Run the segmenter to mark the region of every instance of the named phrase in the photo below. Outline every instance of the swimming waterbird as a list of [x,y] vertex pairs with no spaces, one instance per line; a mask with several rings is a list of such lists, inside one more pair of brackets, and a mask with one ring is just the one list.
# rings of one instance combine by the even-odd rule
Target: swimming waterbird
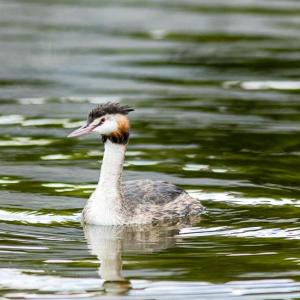
[[122,173],[126,150],[129,139],[129,123],[128,114],[134,110],[127,106],[109,102],[98,106],[89,113],[86,125],[70,133],[68,137],[76,137],[88,134],[93,132],[101,135],[105,150],[101,167],[99,179],[97,186],[95,190],[90,197],[83,211],[82,218],[83,222],[88,224],[105,225],[145,224],[150,223],[165,222],[176,219],[197,216],[201,213],[202,207],[199,201],[180,188],[173,184],[164,181],[142,180],[137,180],[122,182]]

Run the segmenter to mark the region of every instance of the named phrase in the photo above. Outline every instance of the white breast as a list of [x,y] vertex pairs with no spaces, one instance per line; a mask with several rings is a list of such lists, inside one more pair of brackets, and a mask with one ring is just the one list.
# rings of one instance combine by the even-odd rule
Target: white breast
[[83,211],[83,222],[85,223],[97,225],[118,225],[122,224],[122,217],[119,209],[116,205],[116,199],[117,195],[110,193],[104,193],[98,190],[96,190],[91,196],[86,205]]

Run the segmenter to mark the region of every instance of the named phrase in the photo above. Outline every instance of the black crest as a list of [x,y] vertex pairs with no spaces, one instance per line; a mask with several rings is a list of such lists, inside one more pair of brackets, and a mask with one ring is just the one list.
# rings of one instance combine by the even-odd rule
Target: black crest
[[128,106],[122,106],[118,103],[114,103],[108,102],[98,106],[91,111],[88,116],[88,123],[92,122],[95,119],[107,114],[121,114],[126,115],[130,112],[135,110],[133,109]]

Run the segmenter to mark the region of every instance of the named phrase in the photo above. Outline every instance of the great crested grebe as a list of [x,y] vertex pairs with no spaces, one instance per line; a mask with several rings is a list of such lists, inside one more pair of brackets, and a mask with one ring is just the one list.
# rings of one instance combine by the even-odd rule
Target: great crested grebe
[[173,184],[161,181],[143,180],[135,180],[122,183],[122,173],[126,147],[128,143],[129,135],[129,121],[127,116],[133,109],[127,106],[122,106],[117,103],[105,103],[97,107],[90,112],[88,116],[87,124],[69,134],[68,137],[78,137],[93,132],[101,134],[105,149],[98,183],[95,190],[90,197],[82,213],[82,221],[87,224],[104,225],[117,225],[154,223],[168,221],[175,219],[199,215],[202,210],[202,206],[198,200],[193,198],[187,193]]

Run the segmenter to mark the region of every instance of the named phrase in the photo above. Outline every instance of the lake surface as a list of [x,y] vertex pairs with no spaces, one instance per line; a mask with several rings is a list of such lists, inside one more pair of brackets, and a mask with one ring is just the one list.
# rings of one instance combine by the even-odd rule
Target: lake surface
[[[300,299],[300,118],[299,1],[217,0],[116,1],[72,0],[0,0],[0,231],[0,299],[85,299],[91,297],[100,299]],[[85,120],[88,112],[97,104],[110,100],[137,108],[131,115],[132,132],[127,154],[124,176],[126,180],[146,178],[167,180],[179,185],[201,200],[206,210],[198,224],[159,228],[114,229],[110,228],[82,228],[79,220],[80,212],[97,181],[103,148],[99,138],[67,139],[66,135]]]

